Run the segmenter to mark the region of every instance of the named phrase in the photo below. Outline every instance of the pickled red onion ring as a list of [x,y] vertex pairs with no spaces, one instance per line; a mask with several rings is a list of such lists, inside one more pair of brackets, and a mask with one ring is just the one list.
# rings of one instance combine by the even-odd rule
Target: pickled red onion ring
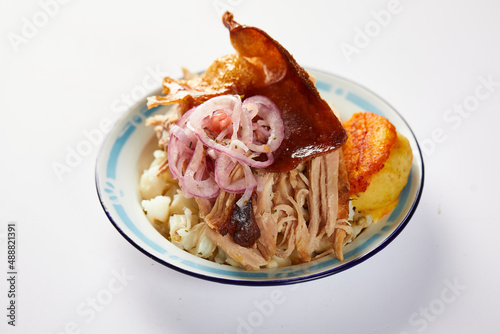
[[[252,168],[266,168],[274,162],[273,152],[280,146],[284,136],[284,127],[280,112],[274,103],[269,99],[263,96],[253,96],[241,101],[241,97],[237,95],[225,95],[215,97],[198,106],[187,111],[176,124],[171,126],[171,135],[167,150],[169,167],[173,178],[179,179],[179,184],[185,195],[189,197],[210,198],[216,197],[220,190],[243,194],[237,203],[240,207],[247,203],[258,184],[256,177]],[[239,165],[243,168],[244,176],[236,180],[231,180],[232,171]]]

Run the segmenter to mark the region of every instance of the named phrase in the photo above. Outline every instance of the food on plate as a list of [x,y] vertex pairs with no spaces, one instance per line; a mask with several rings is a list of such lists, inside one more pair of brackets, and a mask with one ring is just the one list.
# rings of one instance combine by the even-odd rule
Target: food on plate
[[407,183],[412,164],[412,152],[408,139],[396,131],[395,127],[384,117],[370,112],[354,113],[354,116],[343,124],[348,134],[348,140],[342,147],[345,158],[350,184],[350,195],[352,199],[352,203],[358,212],[370,214],[373,218],[378,219],[392,211],[397,204],[399,195]]
[[[241,25],[235,22],[231,13],[225,12],[223,19],[236,53],[217,58],[201,76],[184,70],[184,79],[164,78],[162,95],[148,98],[148,106],[172,105],[165,114],[152,116],[147,121],[147,125],[155,127],[159,143],[150,167],[141,174],[140,187],[143,208],[149,220],[157,230],[175,245],[195,255],[217,262],[253,270],[308,262],[332,254],[342,262],[344,246],[353,240],[367,226],[392,210],[407,179],[411,163],[411,150],[407,142],[386,119],[371,113],[362,113],[343,124],[330,105],[322,99],[314,85],[314,80],[280,44],[260,29]],[[387,188],[385,182],[394,179],[399,180]]]

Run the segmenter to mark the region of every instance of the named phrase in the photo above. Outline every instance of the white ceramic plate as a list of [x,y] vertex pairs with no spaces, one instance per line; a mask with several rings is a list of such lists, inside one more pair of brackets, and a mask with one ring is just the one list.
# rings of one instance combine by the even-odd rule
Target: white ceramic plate
[[[397,130],[409,139],[414,155],[413,164],[408,183],[400,195],[399,203],[390,215],[367,229],[354,241],[344,248],[344,261],[340,262],[333,256],[328,256],[309,263],[280,268],[268,269],[253,272],[212,262],[195,256],[176,247],[156,231],[147,219],[142,210],[138,183],[140,175],[152,159],[152,152],[157,146],[153,128],[144,126],[144,120],[151,115],[164,112],[168,107],[162,106],[148,110],[145,99],[134,106],[116,124],[105,140],[98,156],[96,167],[96,184],[98,195],[104,210],[113,225],[130,243],[149,257],[175,270],[201,278],[224,283],[248,285],[272,285],[296,283],[328,276],[353,267],[379,252],[397,236],[409,221],[416,209],[422,192],[424,176],[424,168],[420,148],[410,128],[401,116],[389,104],[367,89],[346,79],[319,71],[308,70],[317,80],[316,86],[324,99],[335,106],[344,120],[349,118],[354,112],[369,111],[385,116],[394,124]],[[160,95],[159,90],[149,95]]]

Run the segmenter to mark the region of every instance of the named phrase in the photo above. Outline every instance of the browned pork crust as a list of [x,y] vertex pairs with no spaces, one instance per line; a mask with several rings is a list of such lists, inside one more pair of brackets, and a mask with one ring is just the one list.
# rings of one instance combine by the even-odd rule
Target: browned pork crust
[[390,151],[397,139],[397,133],[395,127],[385,118],[379,115],[369,112],[361,112],[353,115],[352,118],[345,122],[344,126],[348,134],[348,141],[342,146],[350,185],[350,194],[354,195],[365,191],[370,183],[371,178],[384,167],[384,164],[390,155]]

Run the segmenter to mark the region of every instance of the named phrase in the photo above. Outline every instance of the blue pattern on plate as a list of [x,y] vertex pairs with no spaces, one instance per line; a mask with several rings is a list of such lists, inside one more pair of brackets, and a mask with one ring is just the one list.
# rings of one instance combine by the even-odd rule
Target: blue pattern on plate
[[384,116],[384,115],[379,109],[369,102],[355,93],[350,92],[346,94],[346,99],[362,108],[363,109],[359,111],[367,111],[371,112]]
[[315,85],[318,90],[322,90],[326,92],[330,92],[332,88],[332,85],[328,83],[321,81],[317,81]]

